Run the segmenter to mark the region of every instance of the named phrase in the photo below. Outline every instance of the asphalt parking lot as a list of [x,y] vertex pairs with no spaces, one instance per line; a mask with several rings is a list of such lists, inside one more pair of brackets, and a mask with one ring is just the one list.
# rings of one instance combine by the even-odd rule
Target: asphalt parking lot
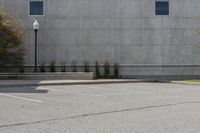
[[200,85],[188,85],[164,83],[131,83],[129,84],[117,84],[83,85],[56,86],[24,87],[0,88],[0,133],[170,133],[196,133],[200,131]]

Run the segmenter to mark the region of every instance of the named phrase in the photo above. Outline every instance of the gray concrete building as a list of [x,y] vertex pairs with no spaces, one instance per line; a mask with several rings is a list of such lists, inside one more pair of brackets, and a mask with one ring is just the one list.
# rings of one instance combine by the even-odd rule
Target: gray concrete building
[[91,65],[97,61],[102,64],[107,61],[111,64],[116,62],[120,64],[120,73],[127,76],[134,75],[200,75],[200,49],[192,47],[200,43],[199,35],[194,34],[194,30],[200,29],[200,0],[1,0],[3,8],[10,13],[15,15],[23,21],[26,33],[25,42],[25,46],[27,50],[26,59],[26,65],[33,65],[34,61],[34,33],[32,27],[34,19],[38,20],[40,24],[40,29],[38,33],[38,65],[43,62],[48,63],[55,60],[58,66],[62,61],[69,65],[75,60],[80,66],[87,60]]

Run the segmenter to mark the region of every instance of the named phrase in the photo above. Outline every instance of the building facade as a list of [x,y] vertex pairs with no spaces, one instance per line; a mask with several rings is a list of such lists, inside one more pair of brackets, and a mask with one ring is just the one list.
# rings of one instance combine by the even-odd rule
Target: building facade
[[116,62],[120,64],[121,75],[131,76],[132,75],[200,75],[200,49],[192,47],[200,42],[199,35],[194,34],[194,30],[200,29],[200,13],[199,9],[200,5],[200,0],[13,0],[2,0],[2,4],[3,8],[10,13],[15,15],[23,21],[26,33],[25,42],[25,46],[27,50],[26,59],[26,65],[34,65],[34,33],[32,27],[34,19],[38,20],[40,24],[40,29],[38,33],[38,64],[45,62],[47,64],[55,60],[58,66],[62,61],[69,65],[76,60],[77,65],[81,65],[86,61],[93,65],[97,60],[101,65],[106,61],[112,64]]

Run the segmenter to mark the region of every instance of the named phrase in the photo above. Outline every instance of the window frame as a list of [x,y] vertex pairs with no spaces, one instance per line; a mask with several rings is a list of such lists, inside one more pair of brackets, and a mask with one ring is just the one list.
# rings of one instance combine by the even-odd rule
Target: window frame
[[[170,16],[170,0],[156,0],[154,1],[155,5],[155,16]],[[168,14],[157,14],[157,2],[167,2],[168,4]]]
[[[45,12],[46,6],[45,7],[46,3],[44,0],[29,0],[28,3],[28,16],[31,17],[44,17],[45,16]],[[32,15],[30,14],[31,10],[30,3],[33,2],[43,2],[43,15]]]

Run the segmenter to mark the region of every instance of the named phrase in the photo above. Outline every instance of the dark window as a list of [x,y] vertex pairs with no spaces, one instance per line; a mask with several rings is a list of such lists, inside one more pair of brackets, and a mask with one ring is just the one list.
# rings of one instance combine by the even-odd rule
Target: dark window
[[30,1],[30,15],[43,15],[43,1]]
[[169,2],[167,1],[156,1],[156,15],[169,15]]

